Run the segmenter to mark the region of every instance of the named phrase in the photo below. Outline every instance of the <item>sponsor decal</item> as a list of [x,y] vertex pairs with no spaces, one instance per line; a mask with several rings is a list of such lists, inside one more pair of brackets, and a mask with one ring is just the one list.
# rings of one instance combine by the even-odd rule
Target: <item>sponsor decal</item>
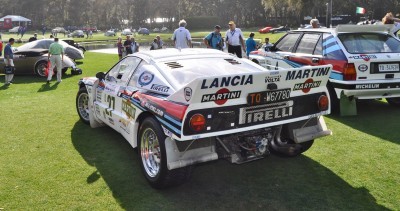
[[270,71],[270,74],[271,76],[278,75],[281,73],[279,71]]
[[364,64],[362,64],[358,66],[358,70],[362,72],[364,72],[368,70],[368,66]]
[[355,88],[358,89],[378,89],[380,88],[380,84],[359,84],[358,86],[357,84]]
[[162,126],[164,133],[167,137],[172,137],[173,135],[173,133],[167,129],[163,126]]
[[371,60],[371,59],[375,59],[378,57],[375,55],[366,55],[362,54],[360,55],[348,57],[351,59],[361,59],[367,62]]
[[152,111],[156,114],[162,117],[164,116],[164,111],[159,108],[158,108],[152,104],[148,102],[142,102],[142,104],[141,102],[142,106],[150,110],[151,111]]
[[241,94],[241,91],[232,91],[232,92],[228,89],[226,88],[224,88],[219,90],[214,94],[207,94],[202,96],[202,98],[201,103],[214,101],[217,105],[223,105],[230,99],[235,99],[240,98]]
[[271,104],[268,104],[259,106],[255,106],[243,108],[240,109],[239,124],[243,125],[244,124],[257,123],[261,123],[265,121],[272,120],[278,120],[282,118],[288,117],[293,115],[293,101],[288,101],[284,102]]
[[321,81],[314,81],[314,80],[310,78],[311,79],[307,79],[304,83],[300,83],[296,84],[295,85],[293,89],[293,91],[300,90],[301,90],[305,93],[308,93],[312,88],[316,88],[320,86],[321,85]]
[[305,69],[290,71],[289,70],[286,76],[286,80],[292,80],[308,78],[313,77],[324,76],[329,74],[329,72],[330,68],[328,67],[324,68],[319,68]]
[[101,116],[100,108],[98,104],[96,104],[95,107],[96,114],[99,116]]
[[120,124],[121,122],[120,127],[120,128],[128,134],[130,134],[129,129],[128,131],[128,127],[130,123],[130,121],[125,119],[120,119],[119,122]]
[[101,89],[97,89],[96,94],[96,101],[101,101],[102,99],[103,90]]
[[190,87],[186,87],[185,89],[184,87],[184,96],[186,101],[189,102],[191,100],[192,96],[192,89]]
[[282,75],[278,75],[274,76],[269,76],[265,77],[265,83],[269,83],[280,82],[281,76]]
[[154,84],[151,86],[151,89],[157,91],[161,92],[168,93],[168,92],[170,88],[167,86],[160,85]]
[[253,75],[244,75],[242,76],[233,76],[218,78],[212,79],[206,80],[208,79],[204,79],[201,86],[201,89],[217,88],[230,87],[241,85],[244,85],[253,84]]
[[114,120],[110,117],[108,117],[109,122],[111,125],[115,125]]
[[104,89],[105,92],[110,93],[117,95],[118,92],[120,87],[118,85],[114,84],[106,84],[105,88]]
[[154,79],[154,75],[151,73],[146,71],[142,73],[139,77],[138,81],[139,85],[143,86],[141,87],[149,85],[153,80]]
[[132,103],[131,102],[127,100],[123,100],[122,105],[122,111],[127,115],[128,119],[134,119],[135,117],[136,110]]

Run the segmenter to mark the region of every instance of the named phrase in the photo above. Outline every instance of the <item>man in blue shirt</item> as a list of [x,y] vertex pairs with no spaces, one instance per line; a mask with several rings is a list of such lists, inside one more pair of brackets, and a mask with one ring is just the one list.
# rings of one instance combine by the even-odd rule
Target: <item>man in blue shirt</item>
[[254,35],[256,35],[252,32],[251,34],[250,32],[250,36],[246,41],[246,52],[248,59],[249,57],[250,52],[256,50],[257,46],[256,42],[254,40]]
[[219,50],[223,50],[223,41],[222,36],[220,32],[221,28],[219,25],[216,25],[214,29],[215,29],[214,32],[211,33],[206,36],[203,40],[204,44],[208,47],[206,48],[211,48]]
[[[7,44],[4,49],[4,60],[5,66],[9,66],[14,67],[13,59],[13,55],[12,46],[14,44],[15,40],[14,38],[10,38],[8,43]],[[5,85],[8,85],[12,83],[12,81],[14,74],[6,74],[5,77]]]

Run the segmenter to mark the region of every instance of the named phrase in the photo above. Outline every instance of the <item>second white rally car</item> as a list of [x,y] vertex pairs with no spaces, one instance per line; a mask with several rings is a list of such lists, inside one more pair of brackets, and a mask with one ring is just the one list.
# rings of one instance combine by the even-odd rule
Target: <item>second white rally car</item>
[[288,156],[296,156],[309,149],[316,138],[330,135],[331,131],[327,129],[322,115],[330,113],[329,93],[326,86],[332,67],[329,65],[268,71],[248,60],[240,59],[216,50],[202,49],[170,49],[129,55],[119,62],[106,73],[100,72],[94,77],[80,79],[76,101],[77,111],[82,121],[94,127],[108,125],[123,135],[133,148],[138,148],[142,171],[150,184],[157,189],[184,182],[190,174],[192,165],[223,158],[238,164],[262,158],[273,152]]

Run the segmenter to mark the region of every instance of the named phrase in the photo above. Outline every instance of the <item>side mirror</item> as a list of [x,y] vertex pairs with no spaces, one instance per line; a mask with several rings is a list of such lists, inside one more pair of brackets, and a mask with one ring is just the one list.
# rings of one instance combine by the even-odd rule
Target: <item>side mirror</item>
[[99,72],[96,74],[96,78],[98,78],[100,80],[104,80],[105,78],[105,73],[103,72]]

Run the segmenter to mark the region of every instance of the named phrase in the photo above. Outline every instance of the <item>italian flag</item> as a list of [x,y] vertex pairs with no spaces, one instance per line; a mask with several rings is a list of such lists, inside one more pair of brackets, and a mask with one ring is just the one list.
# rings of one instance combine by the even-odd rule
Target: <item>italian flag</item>
[[356,8],[356,13],[359,14],[365,14],[366,12],[365,8],[359,7]]

